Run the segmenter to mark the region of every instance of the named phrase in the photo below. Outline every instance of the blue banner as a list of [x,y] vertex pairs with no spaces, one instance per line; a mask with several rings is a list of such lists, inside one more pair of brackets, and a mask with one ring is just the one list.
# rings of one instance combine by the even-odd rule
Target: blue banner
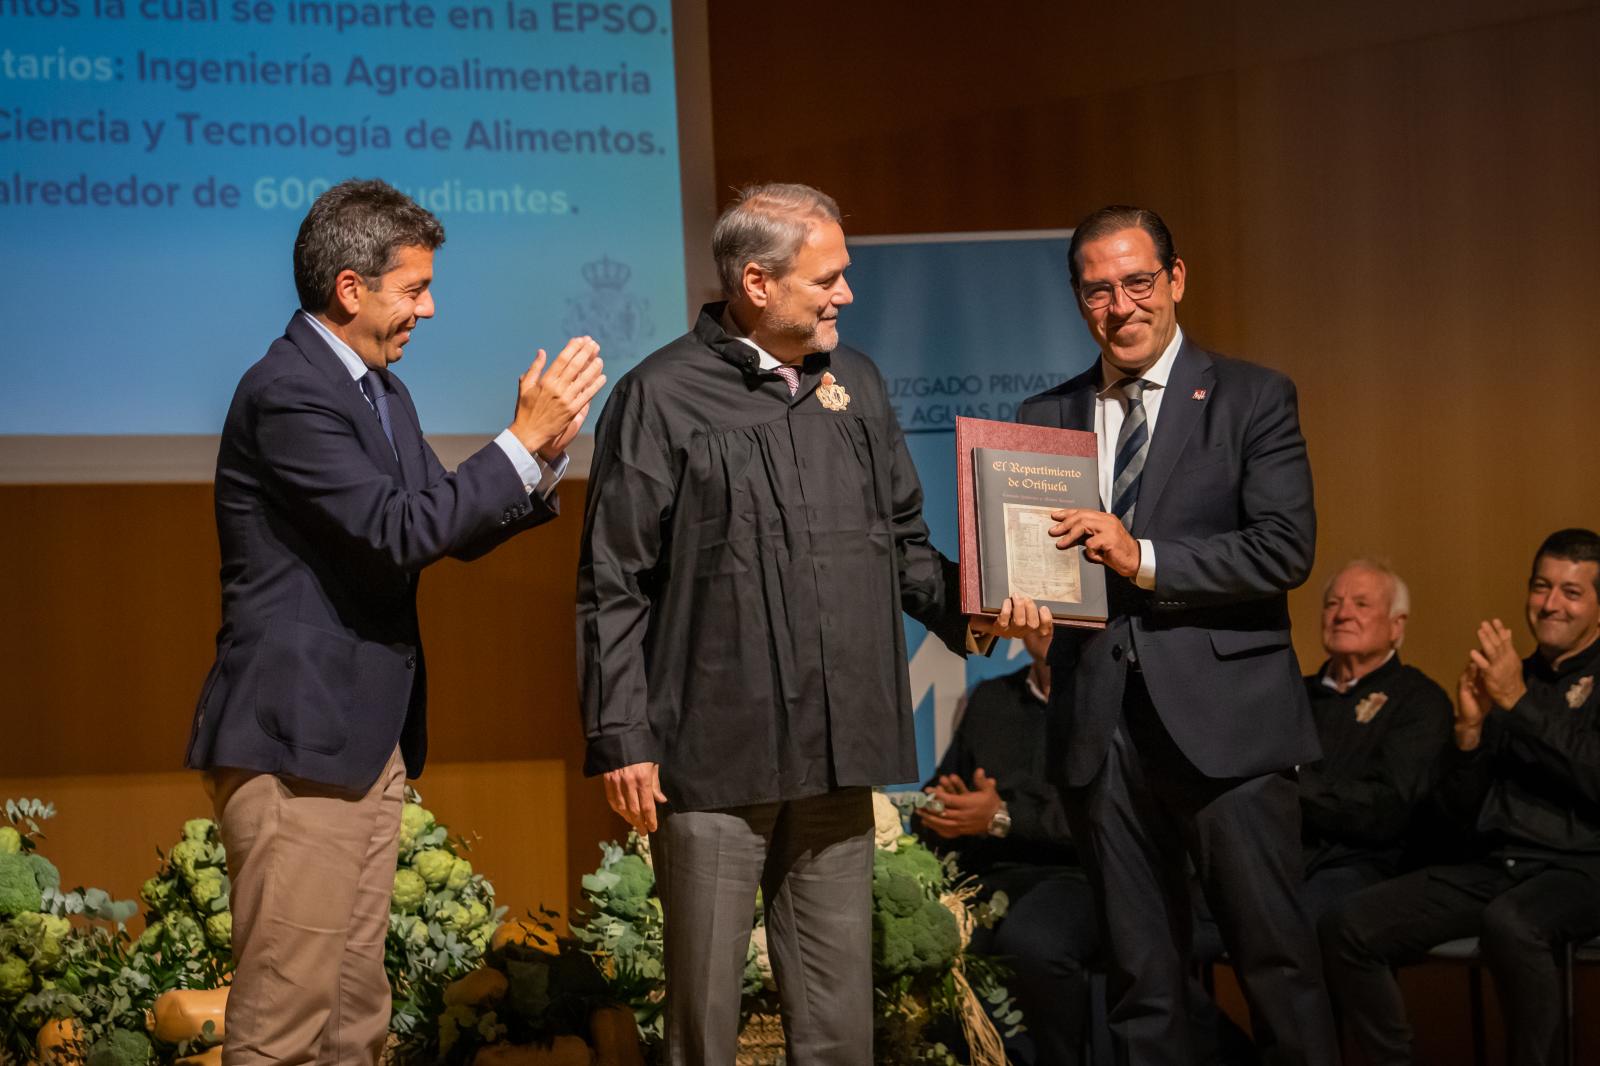
[[[852,261],[848,277],[857,301],[840,317],[845,342],[870,354],[882,371],[925,492],[925,515],[935,545],[952,559],[958,551],[954,430],[957,416],[1010,421],[1021,401],[1087,368],[1098,353],[1077,311],[1067,268],[1068,231],[855,238],[849,244]],[[929,777],[949,740],[961,695],[978,680],[1018,669],[1024,662],[1021,642],[1005,642],[988,658],[960,659],[908,618],[906,628],[916,720],[920,779]]]

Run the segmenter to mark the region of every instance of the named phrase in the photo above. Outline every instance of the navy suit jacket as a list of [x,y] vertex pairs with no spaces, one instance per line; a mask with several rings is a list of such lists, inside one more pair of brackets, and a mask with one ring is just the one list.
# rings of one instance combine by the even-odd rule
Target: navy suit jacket
[[491,442],[448,474],[423,438],[411,396],[399,379],[390,374],[394,448],[357,383],[314,328],[299,314],[238,384],[223,430],[215,479],[215,510],[221,554],[222,616],[216,655],[196,708],[185,765],[194,768],[234,767],[296,777],[353,790],[369,788],[399,742],[411,778],[421,773],[426,753],[425,668],[416,611],[417,575],[440,557],[476,558],[518,531],[554,517],[556,508],[527,492],[512,462]]
[[[1098,772],[1119,721],[1130,648],[1136,654],[1153,704],[1180,751],[1204,774],[1221,779],[1280,771],[1321,755],[1291,637],[1286,592],[1307,580],[1314,558],[1315,520],[1312,481],[1292,381],[1277,371],[1208,353],[1185,339],[1177,353],[1148,452],[1131,534],[1153,542],[1157,587],[1151,593],[1107,570],[1109,619],[1105,630],[1058,629],[1049,654],[1053,673],[1050,714],[1052,765],[1067,786],[1083,786]],[[1090,370],[1024,402],[1017,416],[1022,423],[1094,431],[1099,361]]]

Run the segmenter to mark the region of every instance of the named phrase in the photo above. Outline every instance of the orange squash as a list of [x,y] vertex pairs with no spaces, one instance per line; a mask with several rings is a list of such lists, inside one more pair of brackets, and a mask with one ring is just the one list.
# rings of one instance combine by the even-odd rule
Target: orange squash
[[591,1041],[594,1047],[597,1066],[644,1066],[644,1058],[638,1035],[638,1030],[632,1010],[621,1004],[594,1009],[589,1018]]
[[483,966],[450,983],[444,990],[443,999],[446,1005],[462,1005],[476,1008],[499,1003],[504,997],[508,988],[508,980],[502,972],[491,967]]
[[77,1019],[50,1020],[40,1028],[36,1038],[36,1045],[40,1062],[47,1066],[81,1066],[86,1048],[83,1042],[84,1036],[82,1028]]
[[499,926],[492,937],[490,946],[492,951],[498,951],[508,944],[529,947],[554,955],[559,954],[559,947],[554,933],[527,919],[512,919]]
[[166,992],[156,999],[153,1010],[152,1034],[161,1041],[175,1043],[200,1038],[205,1022],[210,1021],[215,1025],[214,1039],[220,1041],[224,1034],[226,1005],[229,989],[222,987],[214,989],[183,989]]
[[526,1045],[494,1044],[481,1048],[474,1056],[471,1066],[595,1066],[594,1053],[578,1036],[557,1036],[549,1048]]

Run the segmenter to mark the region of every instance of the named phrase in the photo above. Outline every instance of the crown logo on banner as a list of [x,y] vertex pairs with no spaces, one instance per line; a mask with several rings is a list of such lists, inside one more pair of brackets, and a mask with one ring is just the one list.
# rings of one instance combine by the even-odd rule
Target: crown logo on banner
[[631,276],[631,269],[625,264],[610,259],[608,255],[603,255],[600,259],[589,262],[582,267],[581,272],[585,280],[596,289],[614,289],[619,290],[625,286]]
[[655,326],[649,314],[649,300],[625,291],[632,275],[631,266],[603,255],[584,264],[577,270],[589,287],[583,294],[568,297],[564,328],[572,335],[590,335],[600,343],[603,356],[611,367],[624,367],[641,354],[642,343],[655,335]]

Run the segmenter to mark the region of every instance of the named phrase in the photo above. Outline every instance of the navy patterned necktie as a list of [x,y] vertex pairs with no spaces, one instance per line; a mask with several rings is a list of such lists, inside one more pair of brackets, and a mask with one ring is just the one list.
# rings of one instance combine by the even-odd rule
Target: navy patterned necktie
[[390,393],[381,371],[369,370],[360,380],[361,387],[380,421],[383,431],[397,457],[398,453],[395,444],[390,412]]
[[1125,378],[1114,386],[1126,397],[1127,407],[1116,441],[1112,495],[1112,511],[1127,530],[1132,528],[1142,472],[1145,465],[1150,437],[1146,410],[1141,397],[1149,383],[1142,378]]

